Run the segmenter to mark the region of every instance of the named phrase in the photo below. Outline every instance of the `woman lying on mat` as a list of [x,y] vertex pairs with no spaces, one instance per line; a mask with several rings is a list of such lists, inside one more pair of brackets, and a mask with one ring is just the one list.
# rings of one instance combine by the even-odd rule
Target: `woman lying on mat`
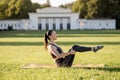
[[55,40],[57,40],[57,35],[55,31],[53,30],[49,30],[49,31],[45,33],[44,38],[44,45],[46,50],[48,50],[48,51],[51,55],[58,67],[71,67],[72,64],[75,56],[76,51],[77,52],[82,52],[91,51],[96,52],[104,47],[105,46],[101,46],[89,47],[81,46],[77,45],[73,45],[71,49],[67,52],[63,52],[61,48],[55,43]]

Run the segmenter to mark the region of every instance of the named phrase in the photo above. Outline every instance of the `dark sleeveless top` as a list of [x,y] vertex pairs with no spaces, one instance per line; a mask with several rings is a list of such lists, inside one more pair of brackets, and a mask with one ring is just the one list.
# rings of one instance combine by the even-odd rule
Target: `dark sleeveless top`
[[[63,52],[61,48],[58,46],[54,44],[48,44],[54,46],[58,49],[57,50],[59,53],[60,54]],[[51,54],[52,58],[56,58],[56,57],[52,52]]]

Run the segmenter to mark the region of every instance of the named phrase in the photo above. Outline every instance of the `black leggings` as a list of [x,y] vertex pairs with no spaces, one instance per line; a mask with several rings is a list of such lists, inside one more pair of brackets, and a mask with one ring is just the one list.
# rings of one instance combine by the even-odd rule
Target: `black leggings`
[[[58,67],[71,67],[72,64],[75,56],[74,54],[70,54],[70,55],[64,57],[66,58],[60,58],[56,60],[56,63]],[[91,47],[87,47],[75,45],[73,46],[72,47],[68,52],[72,51],[70,50],[73,49],[74,51],[81,52],[91,51]]]

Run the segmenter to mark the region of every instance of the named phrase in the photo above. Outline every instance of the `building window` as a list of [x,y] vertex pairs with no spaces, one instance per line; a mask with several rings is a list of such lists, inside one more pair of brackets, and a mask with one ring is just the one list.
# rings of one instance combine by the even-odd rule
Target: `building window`
[[17,27],[17,24],[15,24],[15,27]]
[[8,26],[8,30],[13,30],[13,26]]
[[42,30],[42,24],[38,24],[38,30]]
[[49,30],[49,25],[50,24],[46,23],[46,30]]
[[18,27],[20,27],[20,24],[18,24]]
[[106,23],[106,26],[108,26],[108,23]]
[[8,24],[8,26],[12,26],[13,28],[13,24]]
[[4,24],[4,27],[6,27],[6,24]]
[[63,30],[63,25],[64,24],[60,23],[60,30]]
[[1,26],[2,28],[2,23]]
[[67,23],[67,30],[70,30],[71,29],[70,24],[71,23]]
[[13,26],[13,24],[10,25]]
[[56,25],[57,24],[53,23],[53,30],[56,30]]

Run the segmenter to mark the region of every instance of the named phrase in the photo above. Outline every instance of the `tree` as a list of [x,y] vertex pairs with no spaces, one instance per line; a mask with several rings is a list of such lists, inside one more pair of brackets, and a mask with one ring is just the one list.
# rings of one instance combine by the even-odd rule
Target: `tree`
[[13,18],[11,19],[17,19],[15,18],[19,19],[24,18],[28,18],[28,12],[32,12],[32,4],[31,0],[0,0],[0,19],[6,19],[11,18],[9,19]]
[[64,5],[63,4],[59,6],[59,7],[72,9],[72,7],[74,3],[73,1],[72,3],[68,3]]
[[0,19],[6,19],[6,16],[5,11],[8,7],[8,2],[11,0],[0,0]]
[[37,7],[38,8],[41,8],[41,5],[38,3],[33,3],[32,6],[32,12],[36,12]]
[[44,4],[41,4],[41,8],[51,7],[50,2],[51,1],[47,0],[48,1]]
[[32,4],[31,0],[18,0],[16,5],[18,8],[18,12],[17,10],[18,16],[18,18],[28,18],[29,17],[28,14],[30,12],[32,12]]
[[17,15],[16,11],[17,9],[15,5],[17,1],[18,0],[11,0],[13,1],[9,2],[8,7],[5,11],[7,17],[10,18],[14,18],[15,16],[16,15]]
[[87,13],[85,17],[86,18],[96,18],[97,12],[97,0],[89,0],[91,1],[87,2],[87,12],[86,10]]
[[17,19],[15,18],[19,19],[28,18],[29,17],[28,14],[30,12],[36,12],[37,7],[38,8],[41,8],[50,7],[50,3],[49,0],[47,0],[49,1],[45,4],[32,3],[31,0],[0,0],[0,19]]
[[52,7],[50,5],[46,4],[41,4],[41,8]]
[[50,2],[51,1],[47,0],[47,3],[46,4],[50,6]]
[[83,18],[85,18],[86,14],[87,16],[87,11],[88,7],[87,6],[87,2],[90,0],[78,0],[73,4],[72,8],[72,12],[79,12],[80,13],[80,17]]

